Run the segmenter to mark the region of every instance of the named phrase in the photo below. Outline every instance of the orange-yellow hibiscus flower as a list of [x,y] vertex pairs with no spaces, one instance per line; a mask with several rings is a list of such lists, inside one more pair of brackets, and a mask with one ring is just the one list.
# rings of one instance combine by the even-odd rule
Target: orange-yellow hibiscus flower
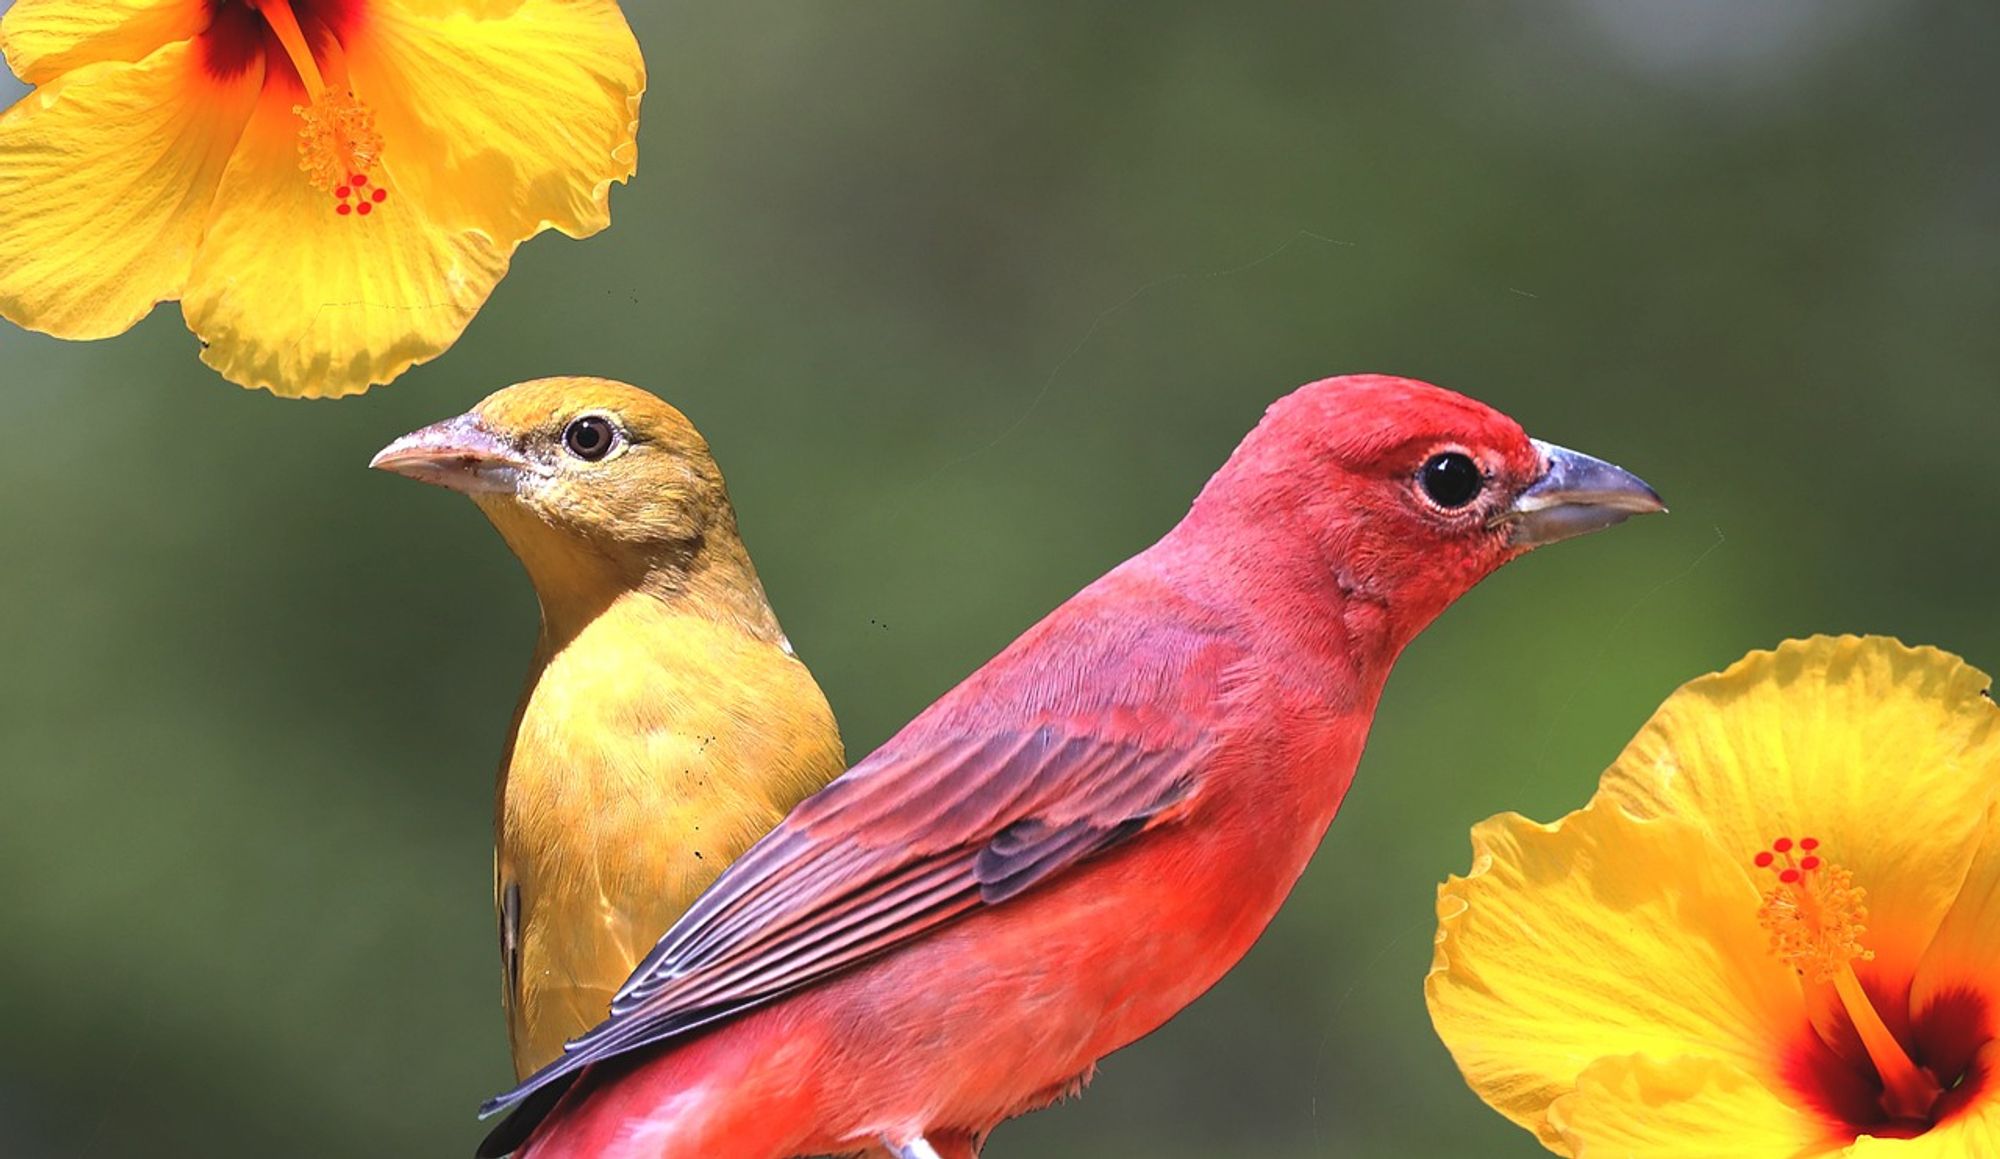
[[16,0],[0,20],[0,53],[33,91],[0,116],[0,316],[63,338],[100,338],[125,331],[160,301],[179,298],[208,363],[233,381],[293,396],[337,396],[361,391],[449,348],[493,290],[518,243],[548,227],[581,238],[608,225],[608,187],[631,176],[644,63],[615,0]]
[[1558,1153],[1580,1156],[2000,1156],[2000,732],[2000,710],[1984,695],[1990,679],[1952,655],[1879,638],[1820,638],[1757,653],[1675,692],[1605,774],[1589,806],[1549,826],[1504,814],[1475,827],[1472,870],[1440,887],[1436,956],[1425,988],[1435,1026],[1477,1094]]

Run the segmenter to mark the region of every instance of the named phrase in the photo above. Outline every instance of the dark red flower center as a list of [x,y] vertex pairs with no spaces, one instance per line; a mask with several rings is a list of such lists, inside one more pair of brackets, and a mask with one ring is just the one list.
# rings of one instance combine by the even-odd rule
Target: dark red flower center
[[1993,1037],[1992,1008],[1984,994],[1967,987],[1941,991],[1913,1016],[1897,1020],[1890,1015],[1908,1009],[1908,984],[1897,994],[1881,993],[1873,981],[1863,983],[1876,1009],[1881,1010],[1910,1061],[1934,1078],[1942,1091],[1926,1113],[1914,1116],[1894,1114],[1883,1079],[1844,1013],[1835,1016],[1831,1043],[1811,1025],[1804,1026],[1783,1055],[1782,1074],[1804,1102],[1828,1122],[1835,1136],[1848,1141],[1863,1134],[1881,1137],[1914,1137],[1957,1116],[1976,1101],[1995,1081],[1991,1059],[1979,1051]]
[[[302,93],[305,88],[284,47],[256,0],[204,0],[209,14],[209,25],[198,37],[206,70],[219,79],[230,79],[261,62],[268,68],[267,77]],[[291,0],[289,5],[315,56],[323,59],[330,45],[344,42],[361,21],[364,0]]]

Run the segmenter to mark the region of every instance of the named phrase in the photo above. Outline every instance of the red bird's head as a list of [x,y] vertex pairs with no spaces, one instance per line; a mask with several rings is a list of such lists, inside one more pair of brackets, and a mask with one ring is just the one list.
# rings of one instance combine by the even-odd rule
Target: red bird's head
[[1634,514],[1666,510],[1656,492],[1635,476],[1605,461],[1530,438],[1514,420],[1481,403],[1427,383],[1384,375],[1352,375],[1309,383],[1276,402],[1198,498],[1189,524],[1218,526],[1256,571],[1307,569],[1304,587],[1325,586],[1340,594],[1346,617],[1377,620],[1389,647],[1397,651],[1449,604],[1502,564],[1542,544],[1611,526]]

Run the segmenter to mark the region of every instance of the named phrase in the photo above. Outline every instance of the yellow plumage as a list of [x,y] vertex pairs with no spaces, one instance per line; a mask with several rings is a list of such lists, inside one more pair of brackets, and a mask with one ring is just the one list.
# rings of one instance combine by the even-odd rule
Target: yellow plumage
[[633,965],[726,865],[845,766],[837,729],[824,697],[782,634],[740,539],[721,477],[701,437],[678,411],[639,389],[595,379],[553,379],[503,389],[467,414],[404,437],[377,457],[376,466],[470,492],[526,567],[542,605],[542,631],[502,764],[497,803],[495,877],[509,1033],[517,1072],[524,1075],[558,1055],[563,1043],[601,1020]]

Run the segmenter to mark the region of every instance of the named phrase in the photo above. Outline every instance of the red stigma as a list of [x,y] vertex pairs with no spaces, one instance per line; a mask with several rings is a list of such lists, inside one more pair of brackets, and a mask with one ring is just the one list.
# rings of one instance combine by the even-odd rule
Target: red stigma
[[1793,841],[1787,837],[1780,837],[1773,842],[1772,847],[1777,853],[1785,853],[1790,851],[1793,847]]
[[389,190],[375,183],[364,173],[349,175],[346,183],[333,188],[330,192],[336,203],[335,210],[340,216],[370,215],[376,206],[389,200]]
[[1762,851],[1757,854],[1753,860],[1756,867],[1761,868],[1767,868],[1773,864],[1774,860],[1774,855],[1769,851]]
[[1804,837],[1799,841],[1799,846],[1802,850],[1811,851],[1818,847],[1819,842],[1816,838],[1810,837]]
[[1820,864],[1820,859],[1815,856],[1807,856],[1800,861],[1799,866],[1801,870],[1809,872],[1818,868]]
[[1780,872],[1779,877],[1780,881],[1787,884],[1792,884],[1797,882],[1801,879],[1801,874],[1799,870],[1794,868],[1788,868]]

